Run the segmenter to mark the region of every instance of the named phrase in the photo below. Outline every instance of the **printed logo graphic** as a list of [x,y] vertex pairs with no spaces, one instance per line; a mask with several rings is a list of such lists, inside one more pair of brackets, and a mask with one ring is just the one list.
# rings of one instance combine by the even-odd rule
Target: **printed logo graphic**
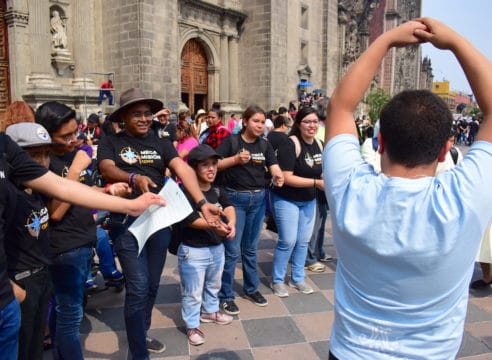
[[129,164],[134,164],[139,162],[140,158],[137,152],[130,147],[124,147],[120,152],[119,157],[125,162]]
[[26,224],[25,226],[29,233],[33,237],[38,238],[41,230],[46,230],[48,226],[48,211],[46,207],[44,207],[38,212],[33,210],[29,215],[26,220]]

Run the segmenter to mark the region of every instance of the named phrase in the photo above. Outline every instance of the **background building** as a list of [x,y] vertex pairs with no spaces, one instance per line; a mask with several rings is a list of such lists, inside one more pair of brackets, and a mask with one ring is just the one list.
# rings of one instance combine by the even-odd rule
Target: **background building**
[[[83,114],[97,110],[98,85],[108,78],[113,79],[115,99],[119,100],[119,92],[130,87],[141,87],[150,96],[160,99],[174,110],[185,105],[193,111],[209,107],[212,102],[219,101],[226,111],[237,112],[253,102],[267,109],[276,108],[297,99],[300,90],[322,89],[329,96],[346,69],[378,34],[410,18],[420,16],[420,0],[179,0],[8,0],[0,2],[0,113],[10,101],[24,99],[34,107],[47,100],[59,100],[71,105]],[[400,54],[394,50],[375,79],[376,86],[387,86],[391,93],[409,87],[422,87],[422,68],[420,50],[416,48]],[[427,69],[431,71],[429,59]]]

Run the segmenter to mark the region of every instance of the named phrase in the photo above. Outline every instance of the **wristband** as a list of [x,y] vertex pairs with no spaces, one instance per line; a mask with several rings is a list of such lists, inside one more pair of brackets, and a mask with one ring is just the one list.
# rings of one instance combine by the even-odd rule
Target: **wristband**
[[198,212],[204,204],[208,202],[207,201],[204,197],[203,199],[196,203],[195,207]]
[[134,173],[129,173],[128,182],[128,183],[133,190],[135,187],[135,179],[138,174]]

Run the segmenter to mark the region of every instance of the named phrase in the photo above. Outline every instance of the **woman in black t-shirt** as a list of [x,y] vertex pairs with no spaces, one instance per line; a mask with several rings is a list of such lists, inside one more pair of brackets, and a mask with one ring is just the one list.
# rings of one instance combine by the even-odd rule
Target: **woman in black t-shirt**
[[258,306],[264,306],[268,303],[258,290],[259,282],[256,261],[256,252],[265,213],[265,184],[266,166],[270,171],[273,183],[277,186],[283,186],[283,175],[278,165],[272,146],[262,137],[265,124],[265,115],[263,110],[256,106],[249,106],[243,114],[243,126],[240,134],[232,135],[223,140],[217,149],[217,153],[225,158],[219,161],[219,168],[222,172],[222,183],[228,191],[228,195],[236,210],[236,234],[233,240],[225,243],[225,249],[226,259],[222,279],[222,286],[219,296],[222,310],[231,315],[239,314],[239,310],[234,301],[234,292],[232,288],[236,263],[241,255],[244,281],[243,289],[246,296]]
[[316,201],[316,189],[323,190],[324,186],[321,178],[322,172],[322,149],[320,144],[315,138],[319,124],[319,119],[315,109],[307,107],[302,109],[298,112],[290,134],[290,141],[286,142],[279,147],[278,154],[279,164],[283,171],[285,179],[285,185],[281,188],[273,188],[271,194],[273,211],[277,226],[279,238],[274,255],[272,277],[272,287],[275,294],[280,297],[288,297],[288,292],[284,284],[289,259],[291,259],[291,278],[288,285],[296,288],[303,293],[309,294],[314,291],[304,280],[304,268],[308,244],[313,231]]
[[[104,137],[98,147],[98,165],[102,176],[109,182],[123,181],[128,183],[133,189],[132,197],[147,192],[159,192],[164,183],[164,174],[167,167],[171,170],[182,180],[184,186],[209,224],[216,226],[220,225],[219,210],[215,205],[207,203],[198,185],[195,173],[178,155],[175,148],[169,140],[158,138],[151,129],[152,116],[164,106],[159,100],[146,97],[141,89],[132,88],[122,93],[120,99],[120,107],[109,116],[111,121],[124,121],[125,130],[115,135]],[[150,236],[140,252],[136,240],[127,229],[136,218],[112,214],[110,220],[111,236],[114,240],[115,248],[126,279],[125,316],[126,329],[130,352],[133,359],[148,359],[149,351],[162,352],[166,349],[163,344],[147,335],[151,322],[151,314],[157,293],[171,234],[169,228],[162,229]]]

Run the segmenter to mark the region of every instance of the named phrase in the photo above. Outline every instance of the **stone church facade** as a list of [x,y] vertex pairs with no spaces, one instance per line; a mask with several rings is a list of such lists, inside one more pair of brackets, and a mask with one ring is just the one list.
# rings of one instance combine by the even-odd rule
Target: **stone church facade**
[[[257,104],[266,109],[277,108],[297,99],[299,91],[305,89],[300,84],[310,84],[305,90],[322,89],[329,96],[347,67],[368,45],[374,30],[380,33],[388,28],[390,17],[393,25],[420,14],[420,0],[129,0],[2,0],[0,4],[0,113],[10,101],[25,100],[34,107],[47,100],[58,100],[73,106],[82,114],[98,110],[97,99],[100,83],[108,78],[113,80],[116,102],[121,91],[131,87],[141,87],[148,95],[159,99],[174,110],[187,106],[192,111],[210,107],[211,103],[218,101],[227,112],[238,112],[249,104]],[[392,62],[396,66],[386,69],[392,74],[394,88],[417,87],[422,78],[420,53],[418,49]],[[375,81],[385,84],[384,68]],[[102,108],[111,112],[111,107]]]

